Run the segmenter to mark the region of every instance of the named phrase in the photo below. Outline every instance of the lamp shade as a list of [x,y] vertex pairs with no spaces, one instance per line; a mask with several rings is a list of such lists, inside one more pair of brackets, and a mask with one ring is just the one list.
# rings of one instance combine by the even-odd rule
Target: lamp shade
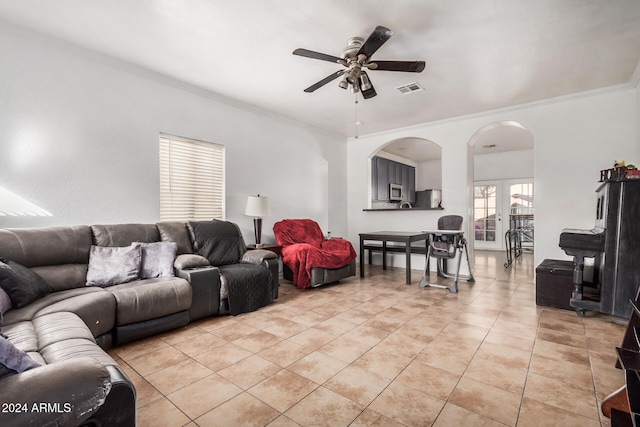
[[255,196],[248,196],[246,208],[245,215],[255,217],[261,217],[268,216],[270,213],[269,205],[268,201],[268,197],[263,197],[259,195]]

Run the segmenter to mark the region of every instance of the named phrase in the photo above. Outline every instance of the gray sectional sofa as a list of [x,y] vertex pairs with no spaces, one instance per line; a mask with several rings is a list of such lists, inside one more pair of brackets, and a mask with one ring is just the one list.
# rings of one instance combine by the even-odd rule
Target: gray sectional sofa
[[[105,349],[185,325],[192,321],[214,315],[255,310],[278,297],[278,261],[276,255],[268,251],[248,251],[236,224],[220,221],[206,221],[191,223],[125,224],[17,229],[0,229],[0,286],[4,293],[1,345],[13,346],[41,366],[25,370],[12,367],[0,369],[0,426],[67,426],[90,425],[100,426],[135,425],[135,389],[127,376]],[[151,268],[151,276],[125,274],[124,283],[112,283],[124,269],[123,265],[140,258],[141,267],[147,263],[165,262],[168,255],[172,264],[171,272],[157,273]],[[111,282],[100,283],[100,276],[106,271]],[[9,353],[0,347],[0,357],[7,358]],[[165,253],[151,252],[160,246]],[[9,281],[17,276],[20,285]],[[7,307],[6,296],[11,298],[11,306]],[[126,253],[120,264],[120,253]]]

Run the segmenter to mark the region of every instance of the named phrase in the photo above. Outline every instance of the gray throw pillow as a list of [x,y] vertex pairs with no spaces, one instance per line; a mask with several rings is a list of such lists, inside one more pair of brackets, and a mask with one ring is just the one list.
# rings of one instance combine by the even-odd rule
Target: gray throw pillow
[[162,241],[168,241],[175,242],[178,244],[177,255],[185,254],[189,254],[193,253],[193,247],[191,242],[189,230],[185,222],[161,222],[156,224]]
[[41,298],[51,292],[50,286],[37,274],[28,268],[12,261],[0,258],[0,286],[8,295],[11,301],[13,308],[21,308],[36,300]]
[[132,245],[140,245],[142,252],[142,260],[140,272],[140,278],[143,279],[161,277],[174,277],[174,272],[173,265],[177,250],[178,245],[174,242],[163,242],[141,243],[136,242]]
[[87,275],[87,286],[94,286],[105,287],[128,282],[138,279],[140,271],[142,255],[141,256],[142,248],[138,245],[123,247],[113,247],[91,246],[89,260]]
[[0,337],[0,378],[22,372],[40,366],[24,352],[17,348],[7,339],[1,336]]

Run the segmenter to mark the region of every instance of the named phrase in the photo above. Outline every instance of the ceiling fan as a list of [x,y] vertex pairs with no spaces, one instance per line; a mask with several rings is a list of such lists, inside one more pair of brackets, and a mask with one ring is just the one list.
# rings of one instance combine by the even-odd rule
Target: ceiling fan
[[346,69],[339,70],[305,89],[304,92],[310,93],[339,77],[344,76],[338,86],[346,90],[349,86],[352,93],[362,92],[363,98],[368,99],[377,95],[365,69],[374,70],[410,72],[420,73],[425,69],[425,61],[379,61],[371,59],[372,55],[394,34],[391,30],[382,26],[377,26],[365,41],[362,37],[353,37],[349,39],[341,57],[329,55],[300,48],[293,51],[295,55],[337,63],[343,65]]

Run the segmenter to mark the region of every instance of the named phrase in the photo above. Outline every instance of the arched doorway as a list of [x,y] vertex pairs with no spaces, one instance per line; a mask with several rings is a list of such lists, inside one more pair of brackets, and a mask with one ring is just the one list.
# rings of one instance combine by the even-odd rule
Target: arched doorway
[[473,207],[474,239],[474,249],[496,250],[505,251],[513,244],[504,237],[509,230],[518,230],[518,243],[522,249],[533,251],[534,243],[534,176],[533,159],[534,135],[530,130],[518,122],[510,121],[501,121],[486,125],[475,133],[470,142],[474,153],[473,195],[471,203]]

